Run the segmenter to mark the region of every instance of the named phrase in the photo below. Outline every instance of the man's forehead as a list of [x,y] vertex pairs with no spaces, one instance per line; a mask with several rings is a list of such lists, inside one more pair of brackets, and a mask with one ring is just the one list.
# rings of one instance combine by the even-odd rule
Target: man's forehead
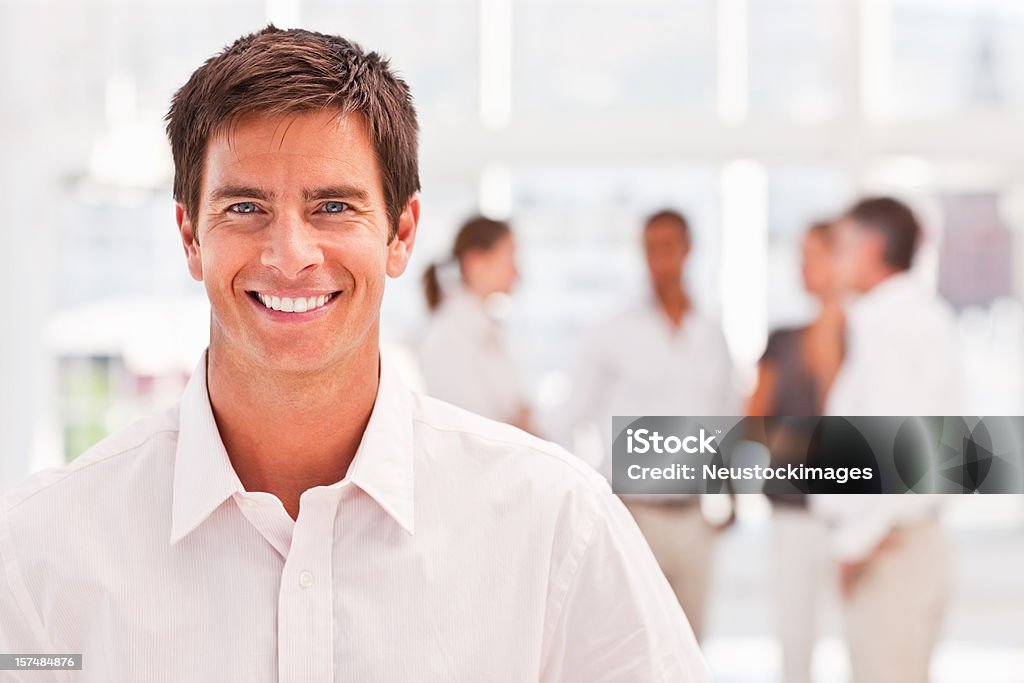
[[325,152],[337,144],[370,144],[368,125],[364,116],[358,112],[345,112],[335,109],[276,113],[256,113],[243,115],[229,121],[210,136],[208,150],[217,147],[225,147],[239,154],[250,152],[275,151],[308,141],[323,147]]
[[[338,110],[320,110],[273,114],[251,114],[232,122],[210,138],[206,153],[203,183],[205,193],[215,192],[218,186],[274,182],[274,175],[268,171],[285,165],[291,180],[297,180],[294,174],[300,174],[305,188],[328,184],[360,182],[370,188],[379,184],[380,176],[365,117],[357,112],[344,113]],[[342,172],[347,178],[338,178]]]
[[663,241],[684,242],[688,242],[688,235],[685,226],[677,221],[670,219],[658,219],[648,223],[643,230],[643,236],[646,241]]
[[860,226],[859,223],[849,216],[843,216],[836,220],[833,225],[833,229],[837,235],[845,237],[852,236]]

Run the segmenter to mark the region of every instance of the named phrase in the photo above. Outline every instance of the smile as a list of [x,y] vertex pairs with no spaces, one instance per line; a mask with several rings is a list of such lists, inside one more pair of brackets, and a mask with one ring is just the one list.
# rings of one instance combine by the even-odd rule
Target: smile
[[249,295],[268,309],[286,313],[306,313],[323,307],[337,296],[341,292],[334,292],[330,294],[308,297],[285,297],[249,291]]

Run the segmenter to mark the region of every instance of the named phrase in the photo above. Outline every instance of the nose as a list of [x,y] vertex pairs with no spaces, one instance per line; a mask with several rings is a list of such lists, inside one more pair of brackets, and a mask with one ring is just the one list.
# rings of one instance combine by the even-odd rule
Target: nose
[[261,263],[278,271],[287,278],[295,279],[305,270],[322,264],[324,260],[317,230],[300,216],[287,213],[277,214],[268,227],[268,236],[261,255]]

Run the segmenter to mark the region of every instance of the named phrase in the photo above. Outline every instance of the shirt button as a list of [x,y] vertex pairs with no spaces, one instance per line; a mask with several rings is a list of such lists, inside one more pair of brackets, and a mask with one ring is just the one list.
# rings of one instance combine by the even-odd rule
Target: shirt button
[[257,502],[251,499],[246,497],[247,498],[243,498],[243,503],[247,506],[251,507],[255,507],[259,505]]
[[299,575],[299,583],[300,587],[305,588],[309,588],[313,583],[313,575],[310,571],[304,570]]

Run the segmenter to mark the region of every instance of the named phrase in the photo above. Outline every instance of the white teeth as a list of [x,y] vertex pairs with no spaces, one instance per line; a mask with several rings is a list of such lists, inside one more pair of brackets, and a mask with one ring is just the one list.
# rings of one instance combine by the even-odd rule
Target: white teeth
[[321,307],[332,299],[332,295],[324,295],[317,297],[311,297],[305,298],[301,297],[295,298],[271,296],[257,293],[257,298],[262,304],[268,308],[279,311],[301,313],[311,311]]

